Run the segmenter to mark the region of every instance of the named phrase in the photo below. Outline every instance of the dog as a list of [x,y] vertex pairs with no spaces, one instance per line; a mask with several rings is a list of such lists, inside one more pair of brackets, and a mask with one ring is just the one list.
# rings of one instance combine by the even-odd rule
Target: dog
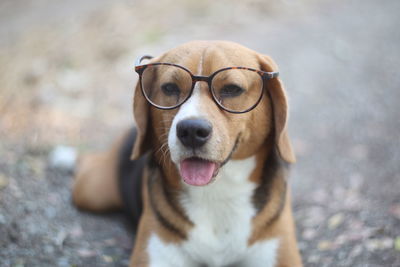
[[127,132],[106,152],[84,156],[81,160],[77,171],[73,188],[73,202],[80,208],[97,212],[125,208],[137,230],[130,266],[156,267],[289,266],[303,266],[297,245],[287,175],[289,165],[295,162],[295,157],[287,131],[288,109],[286,94],[281,81],[278,77],[277,66],[271,58],[235,43],[223,41],[194,41],[179,46],[156,58],[146,56],[139,60],[135,69],[139,74],[139,80],[135,90],[133,107],[136,126]]

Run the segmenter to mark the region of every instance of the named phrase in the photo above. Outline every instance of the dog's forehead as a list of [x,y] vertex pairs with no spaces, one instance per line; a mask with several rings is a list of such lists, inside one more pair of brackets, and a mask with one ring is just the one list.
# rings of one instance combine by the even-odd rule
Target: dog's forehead
[[238,44],[224,41],[196,41],[184,44],[173,49],[164,54],[160,59],[160,61],[182,65],[194,73],[199,74],[208,75],[220,68],[241,66],[255,68],[259,68],[259,64],[257,59],[256,52]]

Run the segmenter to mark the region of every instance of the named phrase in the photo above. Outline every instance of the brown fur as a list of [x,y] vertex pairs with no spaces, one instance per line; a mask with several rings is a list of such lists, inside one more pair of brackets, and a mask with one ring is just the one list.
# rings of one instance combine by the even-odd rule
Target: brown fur
[[76,173],[73,188],[73,201],[75,205],[81,208],[95,212],[101,212],[118,209],[122,208],[122,200],[119,193],[118,184],[117,171],[119,150],[126,135],[125,134],[115,142],[109,151],[85,155],[79,159],[78,166],[78,172]]
[[[206,83],[200,82],[198,88],[204,111],[213,124],[213,130],[224,143],[216,148],[216,157],[221,161],[227,158],[238,140],[232,159],[243,159],[256,154],[256,168],[248,179],[260,185],[256,194],[260,196],[253,201],[262,204],[253,220],[253,231],[248,243],[251,245],[260,241],[277,237],[281,240],[279,249],[278,266],[301,266],[301,261],[297,246],[291,208],[289,191],[287,187],[284,169],[280,164],[275,171],[269,172],[264,169],[269,167],[266,163],[276,151],[280,161],[288,163],[296,162],[287,132],[288,106],[284,89],[279,77],[268,81],[267,91],[258,106],[250,112],[242,114],[233,114],[223,111],[213,102]],[[134,113],[138,134],[132,153],[132,159],[137,159],[147,151],[152,149],[157,167],[145,169],[143,188],[143,196],[144,206],[132,259],[131,266],[148,266],[148,256],[145,248],[150,235],[155,232],[166,243],[178,243],[184,241],[193,224],[186,218],[173,193],[182,190],[180,176],[175,166],[171,161],[169,150],[162,146],[167,142],[168,134],[172,121],[178,110],[161,110],[151,107],[144,98],[137,85],[134,97]],[[154,62],[169,62],[184,66],[197,75],[199,71],[199,63],[203,57],[202,75],[206,76],[223,67],[242,66],[269,71],[277,71],[277,67],[271,58],[257,53],[240,45],[228,42],[203,42],[199,41],[182,45],[151,61]],[[73,194],[75,204],[82,208],[97,211],[120,207],[121,200],[116,189],[117,180],[115,173],[117,152],[121,143],[117,143],[109,152],[84,159],[78,172]],[[165,219],[170,225],[166,227],[161,221]],[[268,184],[262,186],[268,177]]]

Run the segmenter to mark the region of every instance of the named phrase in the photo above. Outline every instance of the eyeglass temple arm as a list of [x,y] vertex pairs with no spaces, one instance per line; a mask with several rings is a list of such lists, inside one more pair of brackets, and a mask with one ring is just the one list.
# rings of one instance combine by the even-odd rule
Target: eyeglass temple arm
[[266,76],[264,76],[268,79],[277,78],[279,76],[279,72],[265,72]]
[[140,57],[136,60],[135,65],[135,67],[140,66],[140,64],[143,60],[148,59],[149,59],[149,60],[153,58],[153,56],[148,55],[144,55]]
[[[147,59],[149,60],[153,58],[153,56],[148,55],[144,55],[140,57],[136,60],[135,64],[135,68],[136,67],[140,66],[140,64],[143,60]],[[277,78],[279,76],[279,72],[263,72],[266,74],[266,78],[268,79]]]

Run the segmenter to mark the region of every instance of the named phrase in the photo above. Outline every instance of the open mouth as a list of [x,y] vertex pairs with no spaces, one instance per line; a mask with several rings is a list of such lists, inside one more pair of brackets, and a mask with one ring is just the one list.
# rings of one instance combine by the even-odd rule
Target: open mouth
[[186,184],[197,186],[203,186],[208,184],[213,181],[213,179],[218,173],[220,165],[217,163],[207,160],[196,157],[193,157],[182,160],[180,163],[180,174]]

